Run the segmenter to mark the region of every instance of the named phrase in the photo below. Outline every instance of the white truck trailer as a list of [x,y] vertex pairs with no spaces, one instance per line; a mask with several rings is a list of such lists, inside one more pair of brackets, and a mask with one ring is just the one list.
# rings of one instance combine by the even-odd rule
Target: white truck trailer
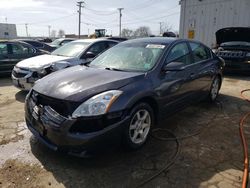
[[180,26],[179,33],[180,31],[180,38],[192,39],[200,41],[212,48],[216,47],[216,42],[215,33],[220,29],[228,27],[250,27],[250,0],[180,0],[181,9]]

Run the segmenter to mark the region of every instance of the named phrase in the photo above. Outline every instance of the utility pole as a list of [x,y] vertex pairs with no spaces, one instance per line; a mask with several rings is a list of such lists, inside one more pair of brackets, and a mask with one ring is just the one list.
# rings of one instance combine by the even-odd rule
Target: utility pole
[[160,26],[160,36],[162,33],[162,26],[163,22],[159,22]]
[[26,35],[28,38],[28,24],[26,22],[25,26],[26,30]]
[[81,13],[81,8],[85,7],[81,4],[84,4],[84,1],[80,1],[78,2],[77,3],[78,8],[79,6],[78,14],[79,12],[79,17],[78,30],[78,37],[80,40],[81,30],[81,15],[82,11]]
[[119,35],[121,38],[121,19],[122,15],[121,11],[125,9],[123,8],[118,8],[119,14]]
[[48,25],[48,37],[50,37],[50,31],[51,27],[52,26]]

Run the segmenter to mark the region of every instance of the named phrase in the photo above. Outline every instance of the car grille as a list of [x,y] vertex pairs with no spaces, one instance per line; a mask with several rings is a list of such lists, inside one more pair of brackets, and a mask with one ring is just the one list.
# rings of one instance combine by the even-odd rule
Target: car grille
[[231,59],[236,58],[234,59],[242,58],[242,59],[246,57],[246,52],[240,51],[219,51],[217,54],[218,56],[226,59],[229,58]]
[[62,123],[67,119],[56,112],[50,107],[48,106],[44,106],[43,109],[42,114],[41,112],[40,118],[43,124],[46,124],[52,126],[56,128],[59,128]]
[[[41,106],[44,107],[44,110],[53,116],[59,117],[59,115],[62,116],[66,117],[70,116],[73,112],[79,105],[79,103],[66,101],[49,97],[41,94],[33,90],[30,97],[34,102],[37,106]],[[46,106],[46,110],[45,108]]]
[[29,74],[31,72],[27,69],[14,67],[14,68],[12,72],[13,76],[15,76],[17,78],[22,78]]
[[25,77],[28,73],[24,73],[13,71],[12,74],[17,78],[21,78]]

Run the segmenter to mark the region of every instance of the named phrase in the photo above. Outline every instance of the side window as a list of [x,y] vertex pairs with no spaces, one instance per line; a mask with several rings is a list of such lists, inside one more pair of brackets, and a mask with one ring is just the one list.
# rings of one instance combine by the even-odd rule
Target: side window
[[3,43],[0,43],[0,55],[7,55],[8,53],[7,44]]
[[194,43],[190,42],[190,46],[194,57],[194,61],[195,63],[198,62],[206,60],[211,58],[211,54],[209,49],[201,44],[197,43]]
[[116,45],[118,43],[114,42],[110,42],[112,41],[108,42],[108,48],[110,48]]
[[44,47],[43,46],[43,44],[38,42],[31,41],[29,42],[28,43],[35,47],[40,48]]
[[34,50],[31,48],[30,47],[18,44],[11,44],[12,50],[12,54],[25,54],[34,53]]
[[89,49],[88,51],[92,52],[96,55],[97,55],[102,52],[108,48],[108,44],[107,46],[106,42],[100,42],[93,44]]
[[64,45],[72,41],[73,40],[65,40],[61,42],[60,45]]
[[185,64],[191,64],[190,52],[188,47],[187,43],[180,43],[176,45],[171,49],[171,50],[169,54],[167,59],[167,63],[174,62],[174,61],[177,62],[181,62]]

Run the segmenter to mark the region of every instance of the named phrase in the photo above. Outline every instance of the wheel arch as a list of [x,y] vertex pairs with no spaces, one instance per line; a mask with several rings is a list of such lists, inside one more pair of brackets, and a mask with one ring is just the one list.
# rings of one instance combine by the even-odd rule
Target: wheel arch
[[129,110],[130,113],[132,109],[137,105],[141,103],[147,103],[152,109],[154,114],[152,115],[154,115],[154,119],[156,124],[158,123],[159,115],[158,116],[159,112],[159,105],[156,100],[157,99],[155,99],[151,96],[147,96],[143,97],[135,101],[134,102],[130,107]]

